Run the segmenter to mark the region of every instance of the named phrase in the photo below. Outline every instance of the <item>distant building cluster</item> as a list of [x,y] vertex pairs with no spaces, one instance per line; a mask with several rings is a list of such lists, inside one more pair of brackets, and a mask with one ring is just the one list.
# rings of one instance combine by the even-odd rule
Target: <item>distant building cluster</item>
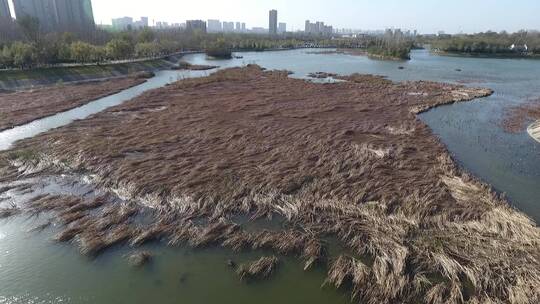
[[186,23],[186,30],[191,31],[200,31],[206,33],[207,31],[207,25],[205,21],[201,20],[187,20]]
[[157,21],[154,26],[155,28],[160,29],[171,29],[186,28],[186,23],[172,23],[161,21]]
[[408,30],[404,30],[397,28],[399,29],[386,29],[383,37],[394,40],[403,38],[408,37],[413,37],[417,36],[417,32],[416,30],[412,31]]
[[207,25],[207,31],[210,33],[221,33],[219,32],[230,33],[235,32],[239,33],[243,33],[247,32],[246,23],[242,22],[225,22],[227,21],[222,22],[219,20],[209,19]]
[[[94,29],[95,26],[92,7],[91,0],[13,0],[14,11],[17,18],[22,18],[26,16],[38,19],[41,31],[73,31]],[[0,17],[12,18],[7,0],[0,0]]]
[[332,35],[333,33],[333,28],[334,27],[325,25],[324,22],[319,22],[311,23],[310,20],[306,20],[305,25],[305,33],[307,34],[322,35]]
[[149,26],[149,24],[148,17],[141,17],[141,19],[137,21],[133,21],[133,18],[129,17],[121,17],[123,18],[118,18],[112,19],[112,27],[114,30],[121,31],[135,29],[139,29],[144,28]]

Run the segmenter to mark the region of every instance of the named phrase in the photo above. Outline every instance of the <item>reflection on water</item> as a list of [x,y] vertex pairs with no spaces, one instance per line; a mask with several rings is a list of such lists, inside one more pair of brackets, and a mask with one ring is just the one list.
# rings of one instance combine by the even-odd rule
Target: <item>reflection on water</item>
[[[240,262],[259,257],[263,252],[237,254],[219,249],[194,250],[183,248],[167,248],[153,243],[144,248],[156,253],[155,259],[147,268],[131,269],[123,256],[129,252],[129,248],[114,248],[93,261],[79,255],[73,245],[53,244],[50,240],[56,227],[50,227],[40,233],[26,233],[44,219],[22,217],[0,221],[0,304],[11,303],[254,303],[349,303],[347,294],[328,288],[320,289],[324,279],[324,268],[303,273],[302,265],[293,258],[285,258],[276,275],[269,281],[246,285],[240,282],[226,264],[228,258]],[[190,63],[219,65],[223,68],[255,63],[270,69],[286,69],[295,72],[291,77],[302,78],[313,72],[325,72],[342,74],[361,73],[384,75],[395,81],[420,80],[451,82],[493,88],[496,93],[491,97],[471,102],[439,107],[421,115],[421,119],[427,123],[446,145],[461,165],[492,185],[498,190],[507,193],[514,205],[540,222],[540,178],[539,145],[525,133],[505,134],[498,124],[506,107],[524,102],[528,98],[540,96],[540,61],[513,59],[484,59],[430,56],[427,51],[415,51],[410,62],[390,62],[339,54],[307,54],[307,49],[281,52],[243,53],[243,58],[224,61],[208,61],[203,54],[185,56]],[[146,83],[63,114],[35,122],[0,134],[0,149],[5,148],[15,139],[21,139],[90,115],[135,96],[150,88],[155,88],[184,77],[203,76],[210,72],[181,72],[163,71]]]

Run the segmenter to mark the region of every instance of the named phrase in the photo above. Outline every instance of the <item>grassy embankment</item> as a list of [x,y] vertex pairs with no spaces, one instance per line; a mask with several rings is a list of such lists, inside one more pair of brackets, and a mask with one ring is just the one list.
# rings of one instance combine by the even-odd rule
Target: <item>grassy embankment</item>
[[0,88],[8,89],[17,89],[21,87],[27,87],[62,83],[75,82],[126,76],[144,71],[153,71],[172,68],[177,62],[177,57],[172,60],[161,59],[138,62],[101,65],[92,65],[68,67],[62,67],[40,68],[28,70],[8,70],[0,71]]

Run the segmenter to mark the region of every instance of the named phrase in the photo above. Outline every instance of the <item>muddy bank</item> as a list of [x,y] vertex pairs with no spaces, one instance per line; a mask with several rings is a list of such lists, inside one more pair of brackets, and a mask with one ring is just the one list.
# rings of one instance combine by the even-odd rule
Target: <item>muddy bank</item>
[[324,54],[328,55],[339,54],[343,54],[357,56],[368,56],[368,53],[366,49],[337,49],[335,50],[315,51],[311,51],[306,53],[309,54]]
[[194,65],[184,61],[182,61],[178,63],[179,64],[172,69],[175,70],[184,70],[201,71],[214,69],[219,68],[219,66],[207,65]]
[[508,109],[507,113],[502,121],[502,125],[505,131],[512,133],[518,133],[527,130],[527,126],[536,121],[540,119],[540,98],[538,98],[517,106]]
[[144,73],[136,76],[103,81],[99,81],[82,84],[60,85],[45,87],[38,89],[25,91],[6,93],[0,93],[0,131],[24,124],[40,118],[45,117],[74,108],[81,106],[91,101],[110,95],[117,93],[123,90],[145,82],[145,79],[153,75]]
[[[83,254],[94,255],[116,244],[129,244],[135,247],[153,240],[161,240],[172,246],[184,244],[195,247],[218,245],[239,251],[263,249],[299,256],[306,270],[315,266],[328,267],[327,285],[348,288],[355,299],[369,303],[456,303],[470,302],[536,303],[539,299],[540,273],[540,232],[531,220],[512,208],[486,185],[458,169],[445,148],[415,115],[432,107],[491,95],[491,90],[428,82],[393,83],[381,77],[358,75],[344,77],[348,82],[321,84],[288,78],[286,72],[268,72],[252,66],[221,71],[205,78],[185,80],[144,94],[129,102],[88,118],[21,142],[13,149],[1,154],[1,182],[5,184],[24,177],[82,173],[91,186],[109,192],[108,196],[89,198],[61,195],[40,196],[21,203],[16,212],[54,212],[63,230],[56,236],[56,241],[73,242]],[[279,216],[285,220],[281,230],[247,229],[237,216],[255,220]],[[277,262],[273,259],[265,259],[243,267],[243,274],[272,272]],[[349,252],[330,259],[326,240],[331,235]]]

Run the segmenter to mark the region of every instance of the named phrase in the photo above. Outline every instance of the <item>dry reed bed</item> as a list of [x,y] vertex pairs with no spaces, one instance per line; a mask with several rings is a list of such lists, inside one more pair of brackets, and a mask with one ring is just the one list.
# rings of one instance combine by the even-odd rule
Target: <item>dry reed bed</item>
[[124,78],[80,84],[75,84],[51,86],[27,91],[4,93],[0,93],[0,131],[27,123],[37,119],[45,117],[74,108],[81,106],[91,101],[113,94],[142,83],[146,80],[136,77],[130,77]]
[[278,257],[273,256],[269,257],[263,257],[256,261],[249,263],[240,265],[236,271],[241,280],[247,281],[257,279],[265,279],[271,276],[277,268],[279,261]]
[[537,120],[540,120],[540,97],[523,104],[510,108],[502,122],[503,128],[508,132],[512,133],[516,133],[524,131],[527,127],[527,123],[531,123]]
[[[486,185],[458,169],[444,147],[415,115],[434,106],[490,95],[492,91],[430,82],[393,83],[380,77],[352,74],[345,83],[318,84],[288,78],[286,72],[266,72],[255,66],[222,71],[205,78],[184,80],[164,88],[148,92],[130,102],[86,119],[18,143],[14,149],[4,154],[2,170],[9,176],[78,172],[90,173],[97,188],[110,190],[122,198],[121,203],[105,197],[102,204],[71,197],[41,197],[27,204],[29,209],[39,212],[40,208],[58,213],[65,229],[56,236],[58,241],[75,241],[84,254],[96,254],[112,245],[126,243],[136,246],[154,240],[166,240],[171,246],[186,244],[194,247],[219,245],[236,250],[268,249],[281,254],[294,254],[302,258],[306,269],[318,264],[329,264],[327,284],[351,288],[353,299],[368,303],[537,303],[540,299],[540,231],[530,219],[512,208]],[[280,215],[286,219],[287,227],[281,231],[248,231],[231,219],[240,214],[256,219]],[[336,236],[354,255],[328,259],[323,238]],[[146,208],[152,210],[153,221],[146,225],[137,219]]]

